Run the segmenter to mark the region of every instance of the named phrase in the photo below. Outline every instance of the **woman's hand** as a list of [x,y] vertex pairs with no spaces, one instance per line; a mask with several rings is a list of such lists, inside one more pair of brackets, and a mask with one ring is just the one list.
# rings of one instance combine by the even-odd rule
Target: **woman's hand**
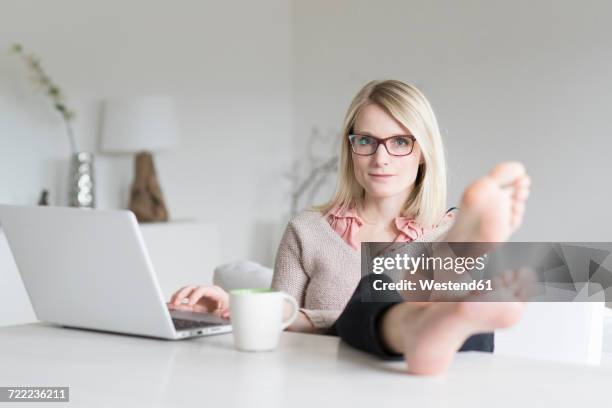
[[212,285],[210,286],[185,286],[174,293],[167,305],[170,310],[175,310],[190,311],[204,313],[211,313],[226,319],[229,318],[229,294],[219,286]]

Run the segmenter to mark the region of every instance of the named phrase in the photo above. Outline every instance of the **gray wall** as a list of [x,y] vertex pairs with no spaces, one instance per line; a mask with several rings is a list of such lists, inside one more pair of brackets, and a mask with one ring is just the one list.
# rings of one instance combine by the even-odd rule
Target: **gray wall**
[[396,78],[416,84],[426,93],[438,115],[447,149],[450,181],[450,205],[456,205],[466,184],[502,160],[515,159],[525,162],[534,182],[524,226],[514,238],[520,240],[596,241],[612,239],[612,212],[608,210],[611,201],[612,145],[612,28],[608,21],[612,13],[612,3],[604,1],[391,1],[333,1],[294,1],[293,16],[294,133],[299,147],[313,125],[339,130],[348,103],[361,85],[372,79]]

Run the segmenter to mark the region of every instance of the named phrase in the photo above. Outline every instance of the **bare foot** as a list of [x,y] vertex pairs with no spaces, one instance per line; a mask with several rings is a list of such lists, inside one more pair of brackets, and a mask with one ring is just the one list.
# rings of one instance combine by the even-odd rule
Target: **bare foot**
[[510,271],[495,280],[493,292],[471,294],[462,302],[434,302],[429,304],[405,302],[392,307],[385,315],[382,322],[383,336],[388,346],[394,350],[403,353],[410,373],[422,375],[433,375],[443,373],[447,370],[455,354],[467,338],[472,335],[512,326],[520,319],[524,306],[523,299],[524,287],[531,279],[531,271]]
[[487,175],[468,186],[463,195],[457,220],[447,235],[446,240],[450,242],[505,242],[511,235],[521,225],[525,209],[525,204],[529,194],[530,179],[526,172],[525,168],[520,162],[505,162],[498,165]]
[[[455,353],[469,336],[477,333],[488,332],[513,325],[520,319],[524,306],[522,294],[524,274],[510,271],[495,281],[494,292],[470,294],[460,302],[404,302],[393,307],[384,315],[382,323],[383,338],[391,348],[404,354],[409,373],[429,375],[445,372],[450,364]],[[492,243],[505,242],[521,224],[529,192],[530,180],[523,165],[517,162],[506,162],[498,165],[486,176],[471,184],[464,192],[457,220],[445,238],[446,242],[477,242]]]

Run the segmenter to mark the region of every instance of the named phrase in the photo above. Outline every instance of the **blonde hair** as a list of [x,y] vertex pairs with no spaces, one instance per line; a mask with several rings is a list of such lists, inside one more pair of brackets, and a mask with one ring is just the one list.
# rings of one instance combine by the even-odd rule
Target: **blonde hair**
[[414,217],[421,226],[432,226],[437,224],[445,213],[447,188],[445,154],[437,120],[428,100],[416,87],[397,80],[385,80],[383,81],[371,81],[362,88],[353,99],[346,114],[341,135],[341,147],[337,187],[334,197],[327,203],[313,208],[325,214],[337,207],[343,210],[361,203],[364,197],[364,190],[355,177],[352,158],[352,152],[348,136],[361,109],[370,104],[376,104],[412,133],[419,145],[423,156],[423,163],[419,165],[414,187],[403,208],[401,215]]

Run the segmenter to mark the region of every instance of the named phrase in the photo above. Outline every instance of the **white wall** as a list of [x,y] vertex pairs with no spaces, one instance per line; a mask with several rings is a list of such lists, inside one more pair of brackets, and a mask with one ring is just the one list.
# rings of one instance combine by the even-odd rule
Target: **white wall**
[[[80,149],[97,152],[100,100],[110,96],[165,94],[174,97],[178,103],[181,128],[181,144],[178,149],[157,155],[157,168],[172,218],[195,218],[216,223],[220,232],[219,263],[248,258],[271,265],[279,234],[274,231],[280,227],[288,208],[288,189],[283,176],[291,161],[290,50],[290,5],[282,0],[269,0],[253,2],[179,1],[166,2],[108,0],[93,2],[58,0],[50,2],[31,0],[4,0],[0,14],[0,203],[35,204],[41,188],[50,188],[52,204],[66,204],[69,149],[61,120],[43,95],[34,93],[23,64],[7,51],[13,41],[21,42],[28,50],[37,53],[51,77],[62,87],[77,115],[75,126]],[[31,321],[33,314],[3,236],[0,237],[0,325]],[[125,208],[132,174],[132,158],[98,155],[96,164],[98,203],[101,208]],[[210,276],[212,271],[202,271],[202,277]]]
[[313,125],[339,129],[350,100],[360,87],[371,79],[395,78],[416,84],[430,99],[441,124],[449,158],[450,188],[449,205],[457,205],[463,186],[501,160],[518,159],[526,164],[534,182],[523,229],[514,238],[518,240],[603,241],[612,239],[612,213],[608,210],[612,197],[611,183],[612,115],[612,27],[608,21],[612,11],[612,3],[604,1],[561,2],[555,1],[375,1],[360,0],[338,1],[294,1],[293,15],[294,133],[298,144],[302,142]]
[[[95,2],[68,1],[4,0],[0,18],[0,203],[33,204],[42,187],[51,188],[53,203],[65,203],[68,148],[61,122],[42,95],[33,94],[22,64],[3,50],[16,40],[39,55],[50,74],[62,86],[78,113],[76,127],[82,150],[95,150],[99,100],[109,96],[163,93],[177,98],[182,129],[181,148],[157,155],[158,169],[172,216],[218,221],[222,232],[220,262],[247,258],[270,264],[287,209],[289,185],[283,175],[292,157],[303,157],[304,142],[315,125],[324,135],[339,129],[347,105],[358,88],[373,78],[396,78],[417,84],[430,97],[443,128],[450,163],[450,205],[456,204],[462,187],[502,159],[520,159],[526,163],[533,178],[533,191],[524,226],[516,239],[577,241],[611,240],[612,212],[606,210],[612,196],[609,186],[612,106],[612,29],[606,20],[612,11],[611,2],[501,1],[297,1],[269,0],[254,2],[175,1],[161,2],[107,0]],[[130,157],[97,156],[99,205],[108,208],[125,207],[132,170]],[[24,291],[0,286],[0,298],[10,305],[12,297]],[[0,273],[16,274],[10,261],[0,265]],[[0,282],[19,282],[6,274]]]
[[[0,203],[34,204],[42,187],[51,188],[53,203],[64,204],[69,151],[61,121],[42,94],[34,94],[22,62],[5,52],[15,40],[40,56],[49,74],[63,89],[77,112],[77,135],[81,150],[96,150],[99,101],[108,96],[166,94],[177,98],[182,133],[180,148],[157,155],[158,170],[171,214],[175,218],[195,217],[220,223],[223,243],[220,261],[249,258],[270,264],[274,250],[266,234],[258,242],[253,238],[278,225],[287,210],[288,185],[281,174],[288,169],[291,158],[290,53],[290,5],[282,0],[249,2],[183,1],[161,2],[116,0],[92,2],[63,0],[50,2],[31,0],[3,1],[0,19]],[[109,208],[125,207],[132,174],[131,158],[98,155],[97,167],[99,206]]]

